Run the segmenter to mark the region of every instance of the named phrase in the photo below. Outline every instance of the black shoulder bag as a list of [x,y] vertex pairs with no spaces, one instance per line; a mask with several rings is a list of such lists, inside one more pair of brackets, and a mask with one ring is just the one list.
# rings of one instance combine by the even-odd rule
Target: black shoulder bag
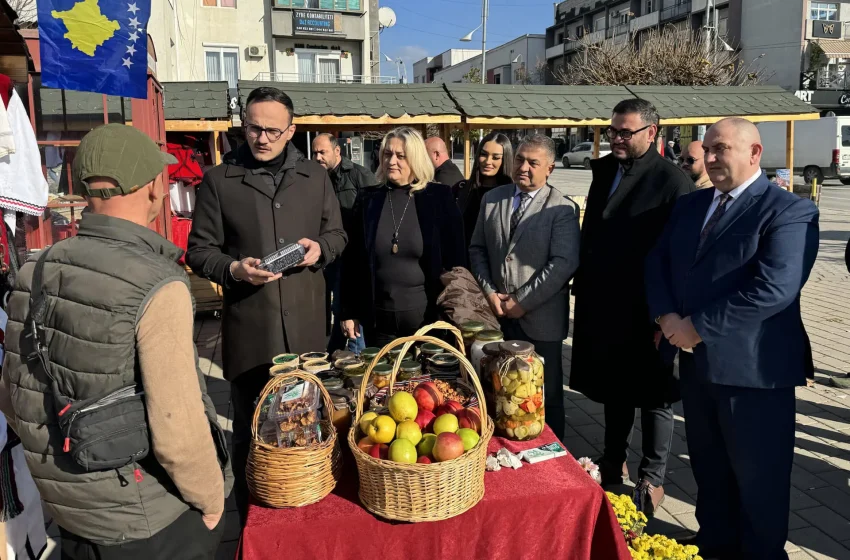
[[148,455],[151,446],[144,399],[144,391],[135,383],[109,393],[83,400],[73,400],[62,393],[57,380],[50,371],[48,353],[44,335],[45,331],[43,323],[47,305],[43,282],[43,270],[49,248],[42,251],[34,269],[30,302],[30,334],[35,349],[29,357],[31,361],[37,358],[48,380],[48,385],[54,401],[54,413],[64,436],[63,452],[70,453],[76,463],[88,472],[115,469],[140,461]]

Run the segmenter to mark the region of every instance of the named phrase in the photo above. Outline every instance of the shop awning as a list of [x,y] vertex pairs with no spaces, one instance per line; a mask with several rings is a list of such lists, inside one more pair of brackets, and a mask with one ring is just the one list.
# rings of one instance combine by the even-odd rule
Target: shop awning
[[817,42],[828,58],[850,58],[850,40],[822,40]]

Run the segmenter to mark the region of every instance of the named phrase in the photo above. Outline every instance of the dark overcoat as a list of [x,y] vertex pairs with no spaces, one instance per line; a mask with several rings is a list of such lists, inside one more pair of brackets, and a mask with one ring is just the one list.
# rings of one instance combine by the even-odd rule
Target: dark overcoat
[[[195,273],[224,286],[224,304],[222,318],[222,354],[225,379],[231,380],[253,368],[269,364],[274,355],[286,352],[301,353],[325,349],[327,342],[325,281],[321,270],[341,255],[347,240],[342,224],[338,200],[326,170],[318,163],[308,160],[290,143],[287,147],[284,163],[276,179],[256,165],[246,144],[224,158],[224,162],[207,172],[198,189],[186,260]],[[261,258],[300,238],[309,238],[319,243],[323,257],[316,266],[293,268],[286,272],[281,280],[261,286],[235,281],[230,277],[229,268],[233,261],[248,257]]]
[[573,284],[575,307],[570,387],[597,402],[629,404],[638,407],[650,407],[679,400],[677,380],[673,376],[673,366],[664,364],[654,346],[654,337],[657,327],[649,318],[644,286],[644,260],[663,230],[677,197],[694,190],[694,184],[676,165],[660,156],[653,145],[644,156],[627,165],[617,190],[608,197],[620,163],[612,154],[592,162],[593,179],[589,192],[581,231],[580,262]]

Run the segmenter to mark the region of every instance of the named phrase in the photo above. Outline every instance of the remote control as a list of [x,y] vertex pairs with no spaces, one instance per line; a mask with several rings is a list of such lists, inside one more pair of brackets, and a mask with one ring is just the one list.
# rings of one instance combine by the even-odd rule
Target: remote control
[[297,265],[302,262],[305,256],[305,249],[299,244],[295,243],[291,243],[279,250],[263,258],[258,268],[264,270],[277,274],[285,271]]

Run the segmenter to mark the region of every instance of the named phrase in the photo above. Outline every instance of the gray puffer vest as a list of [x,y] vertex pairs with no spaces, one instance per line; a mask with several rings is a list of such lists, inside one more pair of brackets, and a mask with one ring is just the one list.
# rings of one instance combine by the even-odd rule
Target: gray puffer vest
[[[44,323],[51,371],[64,395],[75,400],[89,399],[135,383],[142,384],[136,348],[136,325],[148,301],[159,288],[173,281],[189,282],[186,273],[176,262],[182,251],[148,228],[115,218],[85,212],[78,235],[51,247],[42,272],[47,301]],[[27,358],[34,352],[28,329],[29,301],[34,265],[32,261],[22,267],[8,305],[9,320],[6,332],[6,358],[3,374],[9,376],[13,407],[17,416],[17,428],[28,464],[46,509],[63,529],[96,543],[106,545],[149,538],[173,522],[189,508],[152,452],[142,461],[115,470],[86,472],[63,449],[64,436],[57,425],[55,408],[45,374],[39,370],[38,360]],[[206,413],[211,423],[217,424],[215,407],[207,394],[202,372],[197,371]],[[223,471],[226,493],[233,484],[229,465]],[[134,468],[141,469],[142,482],[135,482]]]

